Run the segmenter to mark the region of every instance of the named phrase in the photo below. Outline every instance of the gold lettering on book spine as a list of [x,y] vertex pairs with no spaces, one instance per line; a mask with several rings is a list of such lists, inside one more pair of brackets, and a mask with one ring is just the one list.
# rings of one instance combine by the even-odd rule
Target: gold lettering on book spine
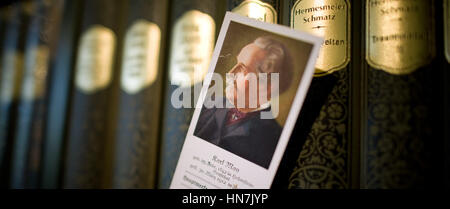
[[45,45],[40,45],[33,48],[28,49],[25,55],[24,81],[22,88],[22,99],[26,100],[30,100],[43,98],[46,89],[46,83],[48,71],[48,65],[50,53],[49,47]]
[[314,0],[298,0],[293,6],[291,12],[291,28],[323,37],[325,39],[320,51],[316,64],[315,76],[321,76],[329,74],[346,67],[350,60],[351,54],[350,50],[351,40],[350,4],[348,0],[324,0],[320,1]]
[[24,59],[23,53],[12,50],[9,50],[3,54],[1,69],[0,82],[0,102],[10,102],[17,99],[19,97],[22,83]]
[[192,10],[185,13],[176,22],[173,29],[171,42],[169,68],[169,76],[172,85],[177,85],[183,87],[188,87],[202,81],[207,72],[214,47],[215,29],[215,23],[212,17],[206,14],[196,10]]
[[111,81],[113,66],[113,59],[116,41],[115,33],[109,29],[100,25],[95,25],[86,31],[81,38],[77,58],[75,70],[76,70],[75,81],[76,87],[83,92],[87,94],[95,93],[96,92],[107,87]]
[[121,76],[121,88],[129,94],[134,94],[151,85],[156,79],[158,71],[159,57],[161,34],[160,28],[155,24],[145,20],[137,20],[130,28],[127,32],[125,38],[124,54],[123,56]]
[[271,5],[258,0],[246,0],[232,10],[233,13],[235,13],[251,18],[261,21],[271,23],[277,23],[277,13],[276,11]]
[[432,1],[426,0],[368,0],[366,4],[366,59],[369,65],[377,69],[379,69],[391,74],[400,75],[408,74],[429,63],[435,54],[434,27]]

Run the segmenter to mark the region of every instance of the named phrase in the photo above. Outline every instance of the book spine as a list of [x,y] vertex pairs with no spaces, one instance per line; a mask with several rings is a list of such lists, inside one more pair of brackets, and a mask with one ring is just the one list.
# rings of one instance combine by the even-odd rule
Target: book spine
[[117,70],[120,65],[120,50],[118,40],[120,40],[122,15],[125,8],[124,1],[90,0],[84,2],[82,20],[82,31],[78,47],[75,68],[75,75],[69,119],[67,150],[65,162],[64,187],[69,188],[100,188],[109,187],[111,167],[113,136],[113,130],[112,126],[115,122],[117,83]]
[[[3,56],[5,43],[5,38],[7,37],[8,25],[8,24],[11,20],[14,10],[13,6],[9,5],[3,5],[0,9],[0,83],[1,81]],[[4,180],[3,178],[5,178],[3,173],[6,172],[6,168],[4,168],[5,162],[4,161],[6,153],[6,141],[2,140],[0,142],[0,187],[3,186]]]
[[1,65],[0,88],[0,140],[2,144],[1,149],[2,187],[8,187],[9,185],[12,151],[16,121],[17,110],[21,85],[22,83],[22,76],[24,61],[24,56],[26,36],[28,27],[33,10],[33,2],[29,1],[22,1],[24,2],[15,3],[12,7],[12,13],[7,25],[7,31],[5,35],[3,52]]
[[128,20],[124,43],[121,71],[119,116],[116,134],[115,165],[113,183],[113,188],[155,188],[156,183],[159,143],[160,104],[161,98],[163,65],[165,52],[167,8],[167,1],[130,0],[129,5]]
[[[353,91],[358,87],[353,81],[359,60],[359,35],[352,32],[360,28],[353,28],[354,22],[360,17],[353,8],[355,1],[345,0],[329,0],[318,2],[310,0],[291,0],[288,6],[290,27],[295,29],[324,37],[325,41],[322,47],[316,64],[314,77],[282,161],[273,186],[285,188],[302,188],[306,189],[319,188],[350,188],[358,186],[358,175],[353,176],[353,161],[359,162],[358,153],[352,152],[359,140],[359,136],[353,131],[358,129],[353,121],[353,114],[357,113],[357,102],[359,98],[358,93]],[[319,10],[314,8],[330,8],[325,10]]]
[[[216,35],[225,11],[225,1],[219,1],[199,0],[191,1],[175,0],[171,2],[170,13],[170,27],[171,32],[170,49],[168,60],[168,72],[164,96],[161,151],[159,178],[158,182],[159,188],[169,188],[170,184],[187,132],[202,83],[203,77],[207,72],[213,49]],[[183,107],[175,107],[171,102],[171,98],[180,98],[180,91],[183,99],[187,99]],[[193,60],[199,60],[197,63]]]
[[13,149],[13,161],[11,185],[12,188],[38,188],[41,168],[41,157],[42,151],[44,126],[46,107],[46,92],[48,77],[50,60],[53,53],[55,36],[59,26],[62,2],[61,0],[48,1],[36,0],[35,3],[35,14],[33,17],[28,30],[25,54],[25,59],[23,79],[21,90],[17,120],[16,131]]
[[46,111],[45,139],[44,143],[42,176],[41,180],[42,184],[42,188],[49,189],[59,188],[61,183],[61,175],[65,132],[67,128],[68,105],[70,101],[71,83],[72,83],[75,60],[77,38],[79,34],[80,18],[80,9],[82,1],[65,1],[64,6],[64,13],[61,27],[59,35],[55,58],[50,67],[49,78],[47,106],[50,111]]
[[[0,50],[0,59],[2,56],[4,44],[4,40],[6,32],[8,20],[10,18],[11,14],[11,6],[4,6],[0,7]],[[0,66],[1,64],[1,58],[0,60]],[[1,67],[0,69],[0,74],[1,72]]]
[[[421,0],[417,1],[378,1],[366,0],[365,5],[365,53],[368,66],[365,70],[365,76],[363,82],[366,87],[363,93],[365,103],[364,126],[364,136],[362,140],[361,171],[361,188],[413,188],[440,187],[443,183],[444,163],[443,152],[444,112],[442,92],[444,86],[441,80],[443,72],[439,65],[436,55],[436,46],[444,45],[435,33],[435,20],[441,20],[435,11],[434,1]],[[394,7],[403,9],[393,10],[388,9]]]
[[442,17],[443,23],[443,29],[442,33],[437,32],[437,34],[441,34],[444,41],[444,50],[443,48],[445,60],[441,58],[444,71],[444,77],[443,75],[444,83],[444,91],[443,95],[444,101],[444,113],[445,119],[444,123],[445,137],[444,136],[445,144],[445,176],[445,183],[446,189],[450,189],[450,129],[445,127],[450,127],[450,0],[444,0],[443,3]]

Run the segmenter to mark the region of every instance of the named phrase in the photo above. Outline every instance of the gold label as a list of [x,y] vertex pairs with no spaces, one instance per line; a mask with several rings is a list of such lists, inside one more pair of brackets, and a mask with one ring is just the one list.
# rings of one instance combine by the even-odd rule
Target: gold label
[[11,51],[9,51],[4,54],[2,68],[0,84],[0,100],[3,102],[10,102],[13,100],[17,99],[19,95],[22,82],[23,68],[23,54]]
[[137,20],[131,27],[126,34],[123,59],[122,63],[121,84],[122,89],[129,94],[134,94],[146,87],[150,85],[155,81],[157,76],[159,55],[161,35],[160,29],[156,24],[143,20]]
[[258,0],[245,0],[238,6],[233,9],[232,12],[240,15],[255,19],[261,21],[271,23],[277,23],[277,13],[275,9],[269,4],[262,2]]
[[46,86],[45,83],[48,71],[49,52],[49,48],[44,45],[40,45],[40,46],[26,50],[25,58],[24,79],[22,89],[22,98],[26,100],[31,100],[44,97],[44,95]]
[[173,30],[171,44],[169,67],[170,71],[169,76],[172,85],[177,85],[183,87],[188,87],[202,81],[207,72],[212,54],[214,45],[215,25],[213,18],[207,14],[194,10],[187,12],[175,23]]
[[434,55],[434,29],[432,20],[433,14],[431,5],[434,3],[427,0],[368,0],[366,6],[367,12],[366,23],[366,59],[369,65],[377,69],[379,69],[391,74],[399,75],[412,73],[418,68],[429,63]]
[[294,5],[291,11],[291,27],[297,30],[303,31],[323,37],[325,39],[320,51],[316,64],[315,76],[319,76],[326,75],[346,67],[350,60],[351,31],[350,28],[350,4],[348,0],[325,0],[321,1],[313,0],[298,0]]
[[81,38],[77,57],[75,83],[77,88],[87,94],[93,93],[107,87],[111,81],[113,66],[113,59],[116,41],[115,33],[104,26],[96,25],[86,31]]
[[449,0],[445,0],[444,3],[444,33],[445,51],[445,55],[448,63],[449,62],[450,64],[450,4]]

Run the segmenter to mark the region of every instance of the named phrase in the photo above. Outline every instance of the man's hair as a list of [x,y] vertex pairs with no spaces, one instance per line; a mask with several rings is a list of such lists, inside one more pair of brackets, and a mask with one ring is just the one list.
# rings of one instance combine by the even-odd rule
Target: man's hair
[[256,39],[253,43],[257,46],[267,51],[268,53],[267,57],[262,62],[262,63],[257,70],[262,73],[279,73],[279,92],[280,94],[287,90],[290,86],[292,81],[292,74],[293,66],[292,59],[289,52],[284,45],[280,42],[268,36],[264,36]]

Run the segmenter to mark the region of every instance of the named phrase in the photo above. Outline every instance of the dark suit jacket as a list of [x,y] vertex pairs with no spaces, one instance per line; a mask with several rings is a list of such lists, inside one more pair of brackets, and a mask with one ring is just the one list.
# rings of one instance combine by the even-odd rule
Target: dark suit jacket
[[[204,107],[201,112],[194,133],[194,135],[212,143],[254,163],[268,169],[270,163],[282,130],[281,126],[273,119],[260,119],[260,114],[253,114],[242,120],[228,126],[226,126],[226,117],[229,109],[225,108],[213,108],[209,109]],[[260,111],[270,111],[270,107],[266,109]]]

